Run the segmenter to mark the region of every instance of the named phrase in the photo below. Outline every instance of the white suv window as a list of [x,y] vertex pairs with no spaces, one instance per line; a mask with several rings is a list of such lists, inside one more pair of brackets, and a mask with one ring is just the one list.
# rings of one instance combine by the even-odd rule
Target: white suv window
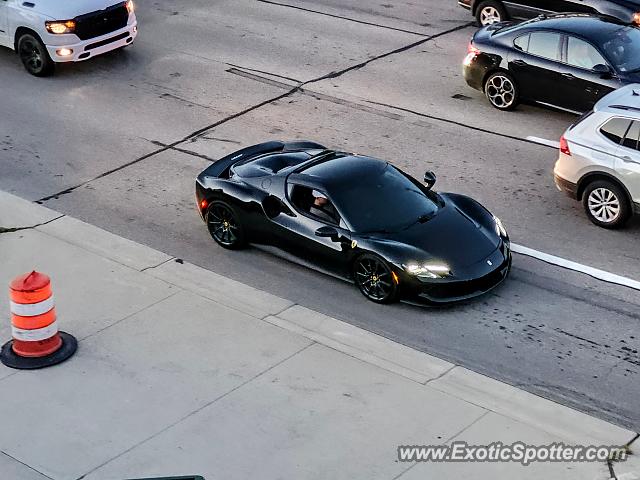
[[631,127],[629,129],[623,141],[622,145],[625,147],[636,150],[639,150],[638,145],[638,140],[640,136],[640,121],[632,121]]
[[605,124],[600,128],[600,132],[607,138],[616,144],[620,145],[629,127],[630,123],[630,119],[616,118],[612,118]]

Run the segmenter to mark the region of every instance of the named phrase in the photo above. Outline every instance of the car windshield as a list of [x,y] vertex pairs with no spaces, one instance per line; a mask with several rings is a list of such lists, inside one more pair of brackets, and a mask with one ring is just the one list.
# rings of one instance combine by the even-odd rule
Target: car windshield
[[367,177],[356,183],[343,186],[330,194],[332,198],[340,211],[357,233],[363,233],[382,232],[387,231],[392,232],[409,226],[420,221],[424,221],[437,212],[438,208],[437,204],[425,194],[423,190],[406,176],[393,166],[387,165],[383,171]]
[[621,72],[631,72],[640,71],[640,29],[633,26],[621,26],[611,34],[611,33],[599,40],[599,45],[600,49],[617,70]]

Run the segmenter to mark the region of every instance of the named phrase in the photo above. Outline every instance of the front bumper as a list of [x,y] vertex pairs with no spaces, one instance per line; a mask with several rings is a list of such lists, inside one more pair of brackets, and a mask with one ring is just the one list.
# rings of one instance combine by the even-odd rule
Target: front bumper
[[[75,43],[59,42],[62,44],[56,45],[46,45],[49,55],[54,62],[58,63],[83,61],[96,56],[125,46],[133,43],[138,33],[137,22],[134,20],[125,27],[107,34]],[[72,50],[72,54],[63,56],[57,53],[62,48]],[[66,35],[63,37],[71,37],[72,35]],[[75,35],[72,36],[78,39]]]
[[[509,244],[505,242],[490,257],[482,261],[487,268],[478,276],[461,279],[456,277],[421,281],[415,277],[404,275],[401,280],[401,294],[402,298],[411,302],[426,304],[447,304],[459,302],[483,295],[498,286],[507,278],[511,268],[512,258]],[[488,268],[487,261],[492,262],[492,266]]]

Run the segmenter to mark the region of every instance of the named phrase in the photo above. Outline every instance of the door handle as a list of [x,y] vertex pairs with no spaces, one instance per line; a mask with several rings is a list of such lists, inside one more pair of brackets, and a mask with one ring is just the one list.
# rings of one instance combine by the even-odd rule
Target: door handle
[[560,75],[566,79],[570,80],[574,80],[576,78],[573,74],[569,73],[563,73]]
[[625,155],[625,156],[620,157],[623,162],[628,163],[638,163],[635,161],[630,157]]

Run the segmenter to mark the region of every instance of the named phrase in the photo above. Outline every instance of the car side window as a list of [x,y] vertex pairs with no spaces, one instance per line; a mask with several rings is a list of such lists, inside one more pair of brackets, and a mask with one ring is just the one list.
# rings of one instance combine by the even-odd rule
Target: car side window
[[290,191],[290,198],[292,203],[300,212],[317,220],[328,224],[336,225],[340,225],[340,217],[337,211],[325,193],[309,187],[301,185],[293,185]]
[[580,39],[569,36],[567,44],[567,57],[566,61],[569,65],[590,70],[593,70],[596,65],[607,65],[606,61],[598,51],[590,44]]
[[633,121],[627,133],[626,134],[622,144],[625,147],[636,150],[640,150],[638,142],[640,135],[640,121]]
[[607,138],[616,144],[620,145],[628,130],[631,122],[627,119],[619,118],[612,118],[607,122],[600,128],[600,132]]
[[560,42],[561,38],[560,34],[549,32],[531,32],[529,42],[528,53],[541,57],[556,61],[560,61]]
[[528,52],[530,35],[528,32],[527,34],[517,37],[514,41],[514,45],[517,49],[522,51],[524,52]]

